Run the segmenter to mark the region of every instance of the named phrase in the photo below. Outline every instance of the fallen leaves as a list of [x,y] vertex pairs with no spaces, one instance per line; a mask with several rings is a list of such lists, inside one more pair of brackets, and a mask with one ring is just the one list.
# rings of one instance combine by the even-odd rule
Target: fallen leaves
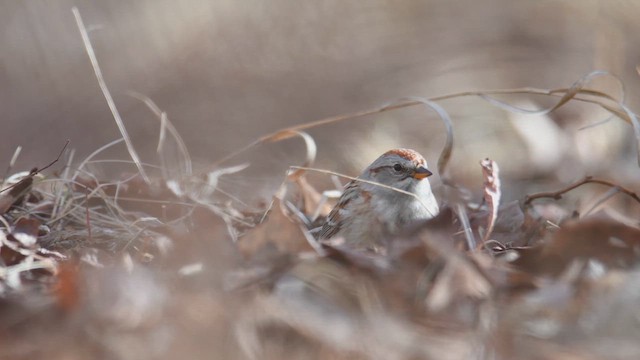
[[627,226],[608,219],[601,219],[597,218],[578,222],[572,221],[565,225],[547,240],[529,251],[523,252],[520,258],[514,261],[514,265],[534,274],[545,274],[558,276],[572,264],[577,263],[585,266],[600,267],[600,271],[605,272],[612,269],[630,269],[640,263],[640,229]]
[[288,253],[295,254],[306,251],[313,251],[306,240],[301,228],[287,213],[287,209],[283,209],[281,201],[275,201],[262,222],[258,224],[244,236],[240,237],[237,242],[238,248],[244,257],[248,259],[265,256],[269,253]]
[[[119,141],[106,145],[84,160],[71,177],[63,175],[44,180],[39,168],[10,177],[0,193],[0,300],[19,299],[11,304],[23,314],[58,313],[53,329],[62,329],[60,318],[70,321],[71,334],[92,334],[84,341],[116,358],[164,357],[178,338],[188,351],[196,341],[228,347],[233,355],[252,358],[296,358],[313,356],[337,358],[438,359],[640,358],[640,322],[635,314],[640,300],[640,239],[636,208],[640,201],[631,180],[623,186],[614,181],[590,177],[556,190],[529,194],[513,191],[511,178],[501,179],[497,162],[487,158],[480,162],[484,182],[466,189],[456,184],[449,168],[453,145],[453,124],[445,109],[433,101],[476,95],[499,107],[518,112],[547,114],[574,99],[598,104],[638,128],[634,114],[607,94],[585,88],[587,82],[603,73],[593,72],[567,89],[547,90],[526,89],[458,93],[428,100],[415,98],[397,101],[372,110],[343,115],[276,131],[238,149],[196,177],[186,146],[165,114],[149,99],[139,96],[161,120],[158,178],[141,170],[152,167],[135,160],[140,172],[111,181],[98,178],[84,167],[94,155]],[[310,172],[337,175],[331,171],[311,168],[317,152],[314,138],[300,130],[420,104],[436,111],[446,127],[446,140],[437,165],[444,184],[440,215],[389,240],[389,248],[379,254],[352,248],[337,238],[320,245],[312,234],[330,210],[325,194],[306,179]],[[302,166],[289,166],[282,185],[268,204],[249,204],[215,199],[223,177],[244,172],[247,163],[219,168],[220,163],[251,148],[290,139],[301,139],[307,148]],[[523,110],[492,96],[523,93],[558,97],[556,105],[537,111]],[[605,185],[610,190],[588,202],[594,204],[583,211],[573,195],[589,193],[587,184]],[[0,328],[2,339],[14,339],[23,334]],[[27,298],[42,302],[39,307],[20,303]]]

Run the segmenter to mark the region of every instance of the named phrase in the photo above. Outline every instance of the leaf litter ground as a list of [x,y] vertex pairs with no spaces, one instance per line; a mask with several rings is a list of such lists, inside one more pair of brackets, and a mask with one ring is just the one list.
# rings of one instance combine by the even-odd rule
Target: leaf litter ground
[[[279,359],[284,358],[350,359],[640,359],[640,266],[640,200],[634,189],[639,183],[618,184],[616,177],[584,179],[539,193],[523,192],[519,200],[504,203],[501,190],[510,186],[510,178],[500,178],[499,164],[490,159],[477,159],[484,181],[467,190],[449,177],[449,161],[454,147],[453,122],[441,103],[452,98],[476,96],[506,111],[538,115],[551,113],[567,103],[595,104],[630,125],[636,138],[640,140],[637,116],[615,97],[587,87],[594,78],[609,75],[594,71],[568,88],[549,90],[531,88],[465,92],[428,99],[403,99],[375,108],[282,129],[239,148],[199,172],[194,172],[186,145],[165,113],[148,98],[132,93],[157,115],[160,125],[157,165],[141,163],[119,117],[114,114],[123,136],[75,165],[72,151],[65,150],[51,165],[4,177],[0,194],[0,358],[107,358],[114,359],[213,358]],[[314,176],[354,179],[328,170],[313,168],[317,144],[307,132],[313,128],[411,106],[422,106],[435,112],[445,125],[446,140],[436,168],[444,183],[439,191],[442,211],[436,218],[407,230],[392,240],[384,253],[355,250],[338,241],[319,244],[313,236],[340,190],[321,191],[307,179]],[[280,187],[266,200],[240,201],[219,186],[225,177],[245,171],[247,164],[227,165],[245,151],[300,137],[307,149],[304,163],[290,166]],[[96,159],[102,151],[125,142],[133,160],[112,159],[107,162],[132,162],[137,171],[108,181],[90,170],[106,161]],[[497,98],[515,94],[557,98],[556,105],[540,110],[523,109]],[[476,189],[482,189],[482,195],[473,201]]]

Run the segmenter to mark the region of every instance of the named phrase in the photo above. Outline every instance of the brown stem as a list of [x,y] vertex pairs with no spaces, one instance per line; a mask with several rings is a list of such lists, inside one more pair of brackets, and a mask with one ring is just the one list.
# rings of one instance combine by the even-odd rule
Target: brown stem
[[557,191],[551,192],[542,192],[526,196],[524,201],[524,205],[528,205],[534,200],[542,198],[552,198],[558,200],[562,198],[562,195],[576,188],[588,183],[594,183],[604,185],[609,187],[614,188],[623,193],[633,198],[636,202],[640,203],[640,197],[634,192],[621,186],[605,180],[595,179],[590,176],[584,177],[584,179]]

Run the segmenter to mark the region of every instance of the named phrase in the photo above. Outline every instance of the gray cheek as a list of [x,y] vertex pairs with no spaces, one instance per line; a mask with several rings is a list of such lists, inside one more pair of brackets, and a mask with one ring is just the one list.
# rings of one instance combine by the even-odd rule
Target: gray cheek
[[[375,175],[378,175],[371,181],[374,181],[384,185],[391,186],[405,191],[409,191],[413,188],[414,184],[412,184],[412,178],[405,178],[401,175],[393,174],[387,171],[382,171]],[[387,190],[388,192],[392,192],[392,190]]]
[[[415,188],[415,184],[412,183],[411,179],[400,179],[394,178],[389,185],[400,190],[409,192],[413,192],[414,188]],[[392,190],[388,190],[388,194],[389,196],[397,198],[399,196],[407,196]]]
[[412,191],[419,185],[413,178],[409,177],[404,179],[399,182],[400,188],[406,191]]
[[385,185],[389,185],[393,184],[394,180],[392,176],[387,172],[385,171],[381,171],[381,172],[377,174],[376,178],[373,180]]

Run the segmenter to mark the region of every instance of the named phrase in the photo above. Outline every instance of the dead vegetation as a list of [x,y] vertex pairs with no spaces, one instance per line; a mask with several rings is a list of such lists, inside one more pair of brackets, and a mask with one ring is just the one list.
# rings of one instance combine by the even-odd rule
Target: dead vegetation
[[[524,188],[519,201],[502,202],[502,189],[510,186],[510,178],[500,178],[496,161],[478,159],[485,183],[467,190],[448,175],[454,141],[452,121],[442,103],[448,99],[475,96],[508,111],[531,114],[548,114],[570,102],[599,106],[627,124],[640,142],[638,117],[619,100],[589,86],[591,79],[608,74],[594,71],[568,88],[546,90],[530,88],[464,92],[427,99],[401,99],[374,109],[342,115],[276,131],[232,152],[203,170],[195,172],[186,146],[166,115],[151,100],[134,93],[159,117],[158,166],[140,162],[122,124],[122,136],[77,164],[66,145],[59,159],[40,169],[16,173],[3,180],[0,196],[0,358],[110,358],[121,359],[195,358],[440,359],[634,359],[640,357],[640,314],[640,238],[638,182],[622,184],[613,173],[607,179],[588,177],[566,186],[535,193]],[[436,168],[444,183],[439,192],[444,210],[434,219],[393,239],[386,255],[356,251],[340,244],[318,244],[312,233],[329,211],[332,200],[306,178],[313,176],[349,177],[314,167],[316,144],[309,132],[312,128],[411,106],[423,106],[434,111],[445,124],[445,144]],[[304,164],[292,164],[271,202],[245,203],[224,192],[218,183],[227,175],[244,172],[247,165],[230,163],[241,152],[298,137],[307,147]],[[125,141],[138,172],[111,181],[98,177],[89,169],[105,162],[96,159],[102,151]],[[552,107],[538,110],[522,109],[494,96],[515,94],[540,95],[558,99]],[[599,194],[595,186],[607,189]]]
[[[509,185],[509,179],[499,179],[498,164],[488,159],[480,161],[485,180],[477,189],[463,189],[446,177],[453,140],[451,131],[438,165],[446,190],[441,192],[445,209],[437,218],[394,239],[387,255],[364,253],[339,245],[318,244],[311,233],[330,209],[330,201],[305,178],[312,172],[339,175],[330,171],[311,168],[317,148],[313,138],[303,130],[394,108],[425,104],[438,112],[450,130],[453,122],[441,106],[426,100],[405,100],[370,111],[341,116],[275,132],[246,147],[262,146],[300,136],[308,149],[305,164],[292,167],[270,204],[255,204],[250,211],[235,201],[219,201],[216,195],[219,178],[244,170],[244,166],[222,166],[234,153],[198,175],[193,175],[187,148],[165,146],[170,141],[184,144],[167,118],[149,99],[143,99],[161,119],[160,166],[145,165],[158,174],[147,181],[139,174],[124,175],[120,180],[104,181],[86,169],[99,151],[75,166],[71,151],[45,168],[14,174],[4,181],[0,201],[2,213],[0,290],[3,301],[3,358],[30,358],[44,354],[125,358],[166,358],[183,351],[194,356],[223,348],[220,358],[374,358],[397,359],[541,358],[556,359],[633,358],[640,354],[636,341],[640,322],[635,309],[640,301],[639,282],[640,231],[637,221],[638,195],[630,188],[610,180],[587,178],[560,189],[522,195],[520,201],[501,203],[501,187]],[[563,196],[595,184],[609,188],[587,209],[579,209],[575,203],[558,202]],[[585,89],[582,81],[562,93],[559,105],[580,97],[593,102],[613,100],[604,94]],[[599,104],[634,125],[635,115],[625,107]],[[475,204],[468,195],[484,187],[483,201]],[[82,333],[74,343],[61,338]],[[47,168],[58,168],[48,177],[41,174]],[[592,196],[583,190],[580,197]]]

